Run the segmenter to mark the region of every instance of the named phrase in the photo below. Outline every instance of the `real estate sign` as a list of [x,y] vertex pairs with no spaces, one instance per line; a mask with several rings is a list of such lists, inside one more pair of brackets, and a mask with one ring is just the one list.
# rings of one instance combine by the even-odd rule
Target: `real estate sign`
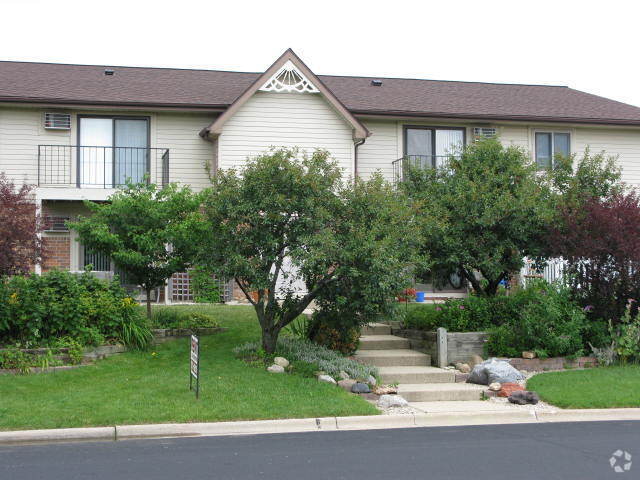
[[195,380],[195,388],[196,398],[200,397],[199,396],[199,337],[195,335],[191,335],[190,362],[190,390],[193,390],[194,384]]

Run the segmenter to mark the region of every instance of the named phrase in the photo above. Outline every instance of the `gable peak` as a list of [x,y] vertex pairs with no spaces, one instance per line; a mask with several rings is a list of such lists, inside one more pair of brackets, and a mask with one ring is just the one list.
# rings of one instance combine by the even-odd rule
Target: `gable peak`
[[319,89],[297,68],[291,60],[287,60],[280,69],[279,68],[259,90],[266,92],[270,92],[303,93],[320,93]]

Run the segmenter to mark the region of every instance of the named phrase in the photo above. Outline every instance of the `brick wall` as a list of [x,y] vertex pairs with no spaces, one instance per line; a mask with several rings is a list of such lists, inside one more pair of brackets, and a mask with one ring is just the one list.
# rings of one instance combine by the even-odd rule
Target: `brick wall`
[[47,271],[52,269],[69,270],[71,261],[70,245],[70,238],[68,234],[62,234],[58,235],[50,235],[42,237],[45,248],[46,256],[42,266],[42,271]]

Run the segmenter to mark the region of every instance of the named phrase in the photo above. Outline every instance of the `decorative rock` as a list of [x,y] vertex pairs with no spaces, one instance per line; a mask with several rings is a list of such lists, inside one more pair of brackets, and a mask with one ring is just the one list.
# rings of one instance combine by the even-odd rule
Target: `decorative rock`
[[483,393],[486,398],[492,398],[497,397],[498,392],[490,390],[485,390]]
[[345,391],[350,392],[352,391],[352,388],[356,381],[352,379],[345,379],[337,382],[338,386],[344,389]]
[[372,386],[375,386],[377,384],[377,380],[371,375],[369,375],[367,379],[367,383]]
[[535,405],[539,402],[539,397],[536,392],[528,391],[515,391],[508,397],[508,401],[515,404],[522,405],[530,404]]
[[502,386],[499,382],[494,382],[489,385],[489,390],[494,391],[500,391]]
[[350,377],[346,372],[342,371],[340,371],[338,377],[342,380],[346,380],[350,379]]
[[324,374],[317,376],[318,381],[332,384],[336,385],[337,383],[331,376]]
[[503,383],[498,393],[499,398],[500,397],[507,397],[511,396],[514,392],[520,391],[524,391],[524,388],[520,385],[516,383]]
[[274,360],[274,364],[277,365],[278,365],[284,368],[288,367],[290,363],[286,358],[280,357],[275,357]]
[[284,369],[282,366],[274,364],[267,368],[267,371],[271,373],[284,373],[285,370]]
[[462,373],[469,373],[471,370],[471,368],[469,364],[460,362],[455,364],[456,369],[460,371]]
[[537,357],[536,353],[531,351],[523,351],[522,354],[522,358],[527,359],[532,359]]
[[397,395],[382,395],[379,399],[377,405],[381,408],[385,408],[404,407],[408,405],[408,401],[401,396]]
[[467,382],[483,385],[488,385],[495,382],[504,383],[515,383],[522,380],[525,380],[525,376],[506,361],[493,358],[476,365],[475,365]]
[[382,395],[397,394],[398,388],[394,386],[388,385],[379,385],[381,386],[376,386],[374,389],[374,393],[378,395]]
[[351,390],[352,393],[364,394],[365,393],[370,393],[371,391],[368,385],[364,383],[357,382],[352,385]]

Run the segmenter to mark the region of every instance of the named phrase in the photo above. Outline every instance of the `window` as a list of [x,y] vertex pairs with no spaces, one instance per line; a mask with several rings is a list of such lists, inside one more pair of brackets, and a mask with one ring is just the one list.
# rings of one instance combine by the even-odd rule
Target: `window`
[[554,159],[556,155],[561,155],[567,157],[570,155],[570,133],[545,132],[535,132],[535,153],[536,163],[539,169],[547,169],[552,168]]
[[143,181],[145,176],[148,172],[149,150],[148,119],[131,117],[81,117],[79,131],[79,159],[78,182],[80,187],[115,187],[124,185],[128,179],[135,183]]
[[405,127],[405,154],[415,165],[419,165],[423,167],[435,167],[442,166],[449,155],[454,153],[464,145],[464,128],[416,127]]

